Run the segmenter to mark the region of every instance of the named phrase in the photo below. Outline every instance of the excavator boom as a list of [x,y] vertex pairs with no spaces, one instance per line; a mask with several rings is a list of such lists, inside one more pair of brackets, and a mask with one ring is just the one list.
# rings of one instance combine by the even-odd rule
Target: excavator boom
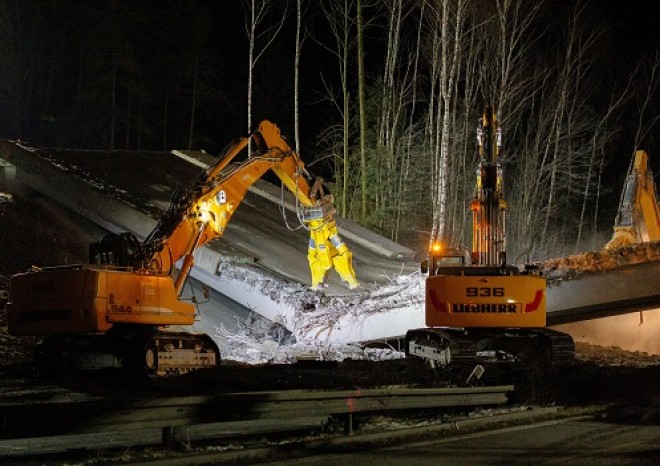
[[[338,234],[334,217],[335,212],[332,195],[323,193],[320,177],[310,184],[311,178],[298,156],[280,135],[279,127],[268,121],[263,121],[256,132],[234,144],[217,163],[205,171],[197,182],[175,203],[171,213],[164,218],[145,242],[146,252],[150,257],[151,268],[161,271],[169,271],[178,260],[184,259],[182,269],[177,279],[176,288],[179,293],[193,264],[193,254],[195,250],[223,234],[233,214],[243,199],[249,187],[271,170],[295,196],[301,205],[300,218],[310,232],[308,255],[310,265],[312,288],[322,287],[328,271],[333,267],[350,288],[359,286],[352,265],[352,254]],[[249,156],[240,161],[236,160],[251,142],[256,146]]]

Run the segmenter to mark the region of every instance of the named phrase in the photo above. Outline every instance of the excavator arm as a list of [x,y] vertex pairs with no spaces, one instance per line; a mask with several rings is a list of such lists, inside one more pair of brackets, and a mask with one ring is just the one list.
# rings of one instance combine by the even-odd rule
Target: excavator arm
[[470,207],[473,213],[473,228],[472,265],[494,266],[506,264],[505,225],[506,204],[503,193],[503,180],[502,169],[498,159],[501,142],[501,131],[498,125],[496,115],[492,108],[488,107],[483,114],[480,125],[477,129],[480,163],[476,186],[475,195]]
[[[316,288],[322,286],[328,272],[332,267],[351,288],[357,287],[358,283],[352,265],[352,254],[337,232],[332,195],[323,193],[320,177],[310,186],[307,180],[311,179],[299,157],[281,136],[278,127],[269,121],[263,121],[257,131],[240,140],[225,153],[214,166],[208,168],[191,189],[178,199],[170,213],[165,215],[150,237],[145,242],[145,253],[152,269],[168,271],[182,258],[181,270],[175,282],[175,289],[179,295],[193,264],[195,250],[214,239],[222,236],[231,217],[242,201],[249,187],[271,170],[296,197],[301,207],[300,218],[310,233],[308,252],[312,287]],[[250,155],[238,162],[238,157],[252,143],[254,147]]]

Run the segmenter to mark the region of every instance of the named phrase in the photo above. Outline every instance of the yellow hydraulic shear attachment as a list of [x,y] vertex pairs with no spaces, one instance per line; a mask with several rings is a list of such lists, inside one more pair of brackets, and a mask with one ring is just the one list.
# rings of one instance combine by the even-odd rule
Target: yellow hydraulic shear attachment
[[333,196],[331,194],[323,195],[321,184],[322,179],[318,177],[310,192],[311,197],[316,197],[313,207],[302,207],[302,220],[310,232],[310,237],[308,249],[308,257],[311,274],[312,288],[317,289],[322,286],[328,271],[333,267],[344,281],[353,289],[359,286],[352,264],[352,253],[341,239],[337,231],[336,223],[333,217],[335,212]]
[[317,289],[322,285],[329,269],[334,267],[343,280],[348,283],[349,287],[352,289],[359,286],[355,273],[352,267],[352,254],[346,245],[341,239],[337,233],[337,229],[334,221],[326,223],[322,220],[313,220],[308,223],[310,230],[310,238],[308,252],[308,257],[312,279],[312,288]]

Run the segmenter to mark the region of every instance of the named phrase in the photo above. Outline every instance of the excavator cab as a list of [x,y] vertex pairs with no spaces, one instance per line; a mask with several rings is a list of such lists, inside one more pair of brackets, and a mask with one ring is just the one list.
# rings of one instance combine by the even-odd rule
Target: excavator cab
[[442,269],[449,267],[464,267],[469,264],[469,256],[466,255],[466,252],[456,248],[444,248],[440,242],[434,242],[431,246],[428,259],[423,260],[420,267],[422,274],[429,275],[435,275],[442,273]]

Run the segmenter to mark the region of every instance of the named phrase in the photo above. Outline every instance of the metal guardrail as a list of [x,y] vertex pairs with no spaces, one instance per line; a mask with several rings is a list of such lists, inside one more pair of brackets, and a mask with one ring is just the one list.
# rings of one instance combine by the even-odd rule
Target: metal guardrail
[[212,397],[190,397],[144,400],[102,400],[73,403],[58,403],[0,406],[0,457],[54,453],[75,449],[89,450],[196,440],[215,437],[232,437],[317,427],[327,418],[334,415],[346,415],[348,431],[352,425],[352,414],[359,413],[411,409],[427,409],[447,407],[497,405],[505,403],[513,386],[431,389],[405,389],[401,388],[329,391],[279,391],[224,394]]

